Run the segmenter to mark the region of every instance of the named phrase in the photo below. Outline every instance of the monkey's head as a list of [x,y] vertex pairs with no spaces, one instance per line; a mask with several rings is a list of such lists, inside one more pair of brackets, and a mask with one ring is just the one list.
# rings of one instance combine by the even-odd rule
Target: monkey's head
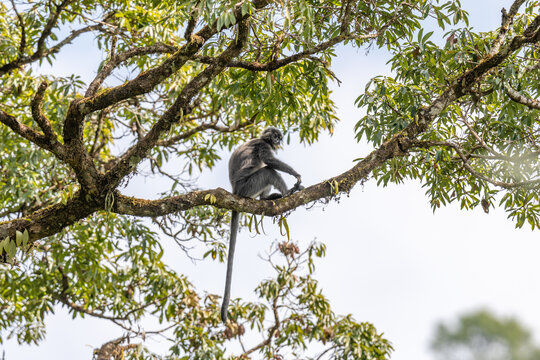
[[271,145],[271,147],[275,150],[278,148],[281,143],[283,137],[282,132],[278,129],[274,127],[267,127],[263,132],[260,138],[264,140],[266,142]]

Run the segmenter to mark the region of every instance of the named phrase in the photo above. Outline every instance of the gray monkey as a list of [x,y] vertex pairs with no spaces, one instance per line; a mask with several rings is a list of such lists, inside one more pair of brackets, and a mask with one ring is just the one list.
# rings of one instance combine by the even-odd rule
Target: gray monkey
[[[272,127],[268,127],[263,131],[262,135],[243,144],[234,151],[229,161],[229,177],[234,194],[244,197],[254,198],[258,197],[262,200],[271,200],[286,196],[298,190],[304,189],[301,185],[301,176],[290,166],[274,157],[274,153],[281,143],[283,136],[279,129]],[[230,292],[234,254],[239,223],[239,213],[232,210],[228,258],[225,288],[221,310],[221,319],[225,323],[227,319],[227,313],[230,296]],[[289,191],[285,182],[278,171],[285,172],[295,177],[298,181]],[[280,192],[268,195],[272,186]]]

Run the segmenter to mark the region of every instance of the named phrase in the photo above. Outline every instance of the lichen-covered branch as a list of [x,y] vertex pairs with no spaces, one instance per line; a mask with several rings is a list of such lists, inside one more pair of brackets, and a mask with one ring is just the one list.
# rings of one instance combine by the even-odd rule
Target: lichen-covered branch
[[497,53],[504,42],[508,33],[508,31],[519,9],[523,4],[527,0],[516,0],[511,6],[508,12],[503,8],[502,11],[502,17],[501,26],[498,33],[497,37],[494,41],[490,50],[490,55]]
[[79,191],[70,199],[65,203],[59,203],[39,210],[25,217],[3,222],[0,222],[0,238],[10,237],[15,239],[15,232],[27,230],[29,234],[30,241],[38,240],[57,233],[78,221],[87,217],[96,211],[104,208],[104,202],[99,199],[90,197],[83,194]]
[[98,73],[94,79],[90,84],[85,94],[85,97],[93,97],[99,89],[105,79],[111,74],[114,69],[127,60],[137,56],[159,53],[159,54],[166,53],[172,54],[178,51],[179,47],[163,44],[156,44],[147,46],[134,48],[119,54],[116,54],[110,58]]

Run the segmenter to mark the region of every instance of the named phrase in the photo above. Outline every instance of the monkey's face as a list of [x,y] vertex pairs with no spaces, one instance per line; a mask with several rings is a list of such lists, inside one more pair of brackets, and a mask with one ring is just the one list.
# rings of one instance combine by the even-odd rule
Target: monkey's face
[[277,131],[279,132],[273,134],[272,137],[272,147],[276,150],[280,147],[282,140],[282,136],[281,132]]
[[283,136],[281,132],[281,131],[276,128],[272,127],[268,127],[270,128],[265,129],[262,135],[261,134],[261,138],[271,145],[271,146],[274,150],[278,149],[281,143]]

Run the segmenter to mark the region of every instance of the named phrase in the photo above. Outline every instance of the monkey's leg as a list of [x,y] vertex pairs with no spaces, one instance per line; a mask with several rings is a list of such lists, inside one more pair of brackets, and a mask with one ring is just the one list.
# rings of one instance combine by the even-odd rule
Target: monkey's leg
[[270,184],[280,192],[281,196],[283,196],[287,194],[287,186],[281,175],[276,170],[266,167],[262,169],[265,173],[265,174],[270,181]]
[[275,170],[267,167],[262,169],[265,177],[269,180],[271,185],[279,191],[278,193],[269,194],[270,186],[266,189],[267,191],[262,194],[260,198],[264,200],[273,200],[278,199],[286,195],[287,195],[287,189],[286,184],[280,174]]
[[[271,186],[275,187],[280,192],[282,196],[287,193],[287,187],[285,182],[278,172],[267,167],[264,167],[253,174],[243,181],[237,183],[236,194],[241,196],[255,198],[268,193]],[[273,194],[269,196],[272,197],[279,194]]]

